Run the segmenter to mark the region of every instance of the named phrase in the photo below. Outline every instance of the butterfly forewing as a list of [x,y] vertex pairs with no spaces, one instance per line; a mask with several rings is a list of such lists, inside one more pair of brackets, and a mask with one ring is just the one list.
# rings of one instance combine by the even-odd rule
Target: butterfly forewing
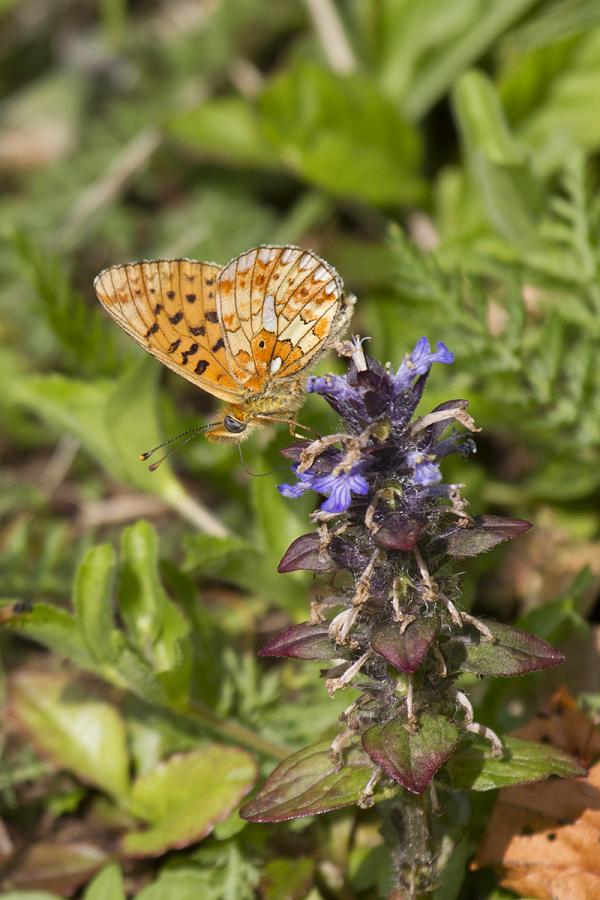
[[224,267],[218,278],[217,304],[234,377],[250,389],[258,390],[271,379],[294,376],[301,372],[326,345],[338,320],[346,314],[342,283],[334,269],[314,254],[292,246],[262,246],[246,252]]
[[223,332],[217,311],[216,284],[220,269],[217,265],[188,260],[145,261],[112,267],[100,272],[94,283],[99,299],[112,317],[145,349],[181,375],[219,398],[234,402],[242,396],[241,384],[233,377],[226,349]]

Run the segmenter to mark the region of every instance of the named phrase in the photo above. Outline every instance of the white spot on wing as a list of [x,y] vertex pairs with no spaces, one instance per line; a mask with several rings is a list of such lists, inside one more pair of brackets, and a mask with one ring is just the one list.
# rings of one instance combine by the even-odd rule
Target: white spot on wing
[[277,327],[277,321],[275,313],[275,300],[273,295],[267,294],[264,301],[263,308],[263,314],[262,318],[263,328],[267,331],[274,333]]
[[323,281],[328,278],[329,274],[326,268],[321,264],[314,273],[313,276],[314,281]]
[[286,264],[292,260],[295,251],[291,248],[286,248],[283,252],[281,256],[281,263]]
[[248,271],[254,263],[256,256],[256,251],[250,251],[239,258],[237,267],[239,272],[243,273]]
[[272,359],[270,366],[270,374],[274,375],[278,372],[282,365],[282,358],[278,356]]
[[301,258],[299,262],[299,267],[301,270],[309,268],[313,262],[313,257],[309,253],[305,253]]
[[335,292],[337,287],[335,281],[331,281],[326,287],[324,292],[328,295],[329,295]]
[[266,263],[270,261],[275,255],[275,251],[271,248],[267,247],[262,247],[259,251],[258,257],[260,261]]
[[236,272],[236,262],[234,261],[221,271],[219,278],[220,280],[224,280],[226,281],[234,279]]

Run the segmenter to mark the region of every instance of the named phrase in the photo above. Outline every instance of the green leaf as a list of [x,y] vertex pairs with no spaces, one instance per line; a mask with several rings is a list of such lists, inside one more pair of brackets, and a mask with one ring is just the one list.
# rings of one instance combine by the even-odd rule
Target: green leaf
[[511,736],[503,738],[505,751],[503,756],[499,758],[493,756],[488,743],[479,738],[457,749],[440,773],[440,777],[453,789],[483,791],[514,785],[533,783],[554,775],[565,778],[583,776],[585,771],[578,762],[564,752],[549,745],[523,740]]
[[225,97],[206,101],[196,108],[178,114],[169,122],[168,129],[172,136],[191,148],[196,149],[209,156],[242,166],[254,166],[275,168],[279,167],[278,156],[261,131],[259,118],[247,101],[237,97]]
[[135,900],[197,900],[201,899],[214,900],[224,896],[222,890],[214,887],[214,881],[209,872],[200,868],[178,867],[164,867],[156,881],[152,884],[146,886],[135,896]]
[[112,684],[122,689],[129,690],[143,700],[150,704],[169,705],[169,699],[163,682],[154,672],[150,665],[137,650],[129,646],[122,632],[114,630],[110,636],[111,646],[110,653],[115,660],[115,664],[105,664],[101,669],[102,676]]
[[150,827],[144,831],[128,833],[122,841],[126,853],[138,856],[155,856],[172,847],[182,848],[202,839],[211,832],[217,823],[223,821],[251,788],[256,778],[256,766],[251,756],[241,749],[228,746],[208,745],[189,753],[175,755],[151,772],[138,778],[131,790],[131,809],[140,818],[149,823]]
[[189,624],[180,610],[168,597],[161,584],[158,569],[158,544],[156,532],[148,522],[140,521],[124,530],[122,537],[122,567],[118,594],[120,611],[134,645],[150,663],[173,699],[183,700],[187,696],[191,667],[191,649],[189,643]]
[[10,390],[16,400],[41,418],[57,431],[72,433],[104,467],[119,480],[121,475],[105,424],[105,411],[106,398],[110,389],[110,382],[102,380],[87,382],[56,374],[29,376],[16,379]]
[[318,814],[358,803],[373,771],[372,763],[360,749],[354,748],[346,752],[341,768],[331,757],[331,742],[322,742],[306,748],[291,756],[276,768],[256,796],[242,807],[240,815],[251,822],[276,822]]
[[565,660],[564,654],[556,650],[538,637],[520,629],[492,621],[485,621],[486,626],[494,637],[494,641],[485,640],[478,632],[471,637],[452,639],[444,648],[444,654],[451,662],[452,667],[480,675],[503,677],[521,675],[562,664]]
[[464,880],[466,876],[468,864],[473,852],[473,845],[470,833],[473,833],[472,823],[474,818],[471,801],[471,795],[461,792],[452,792],[444,791],[439,794],[440,810],[432,824],[433,842],[437,849],[434,865],[437,887],[433,893],[431,900],[460,900]]
[[[284,498],[277,490],[273,478],[254,478],[252,485],[252,500],[263,551],[275,561],[272,569],[276,570],[279,561],[288,547],[298,536],[305,527],[303,520],[294,508],[293,504]],[[284,580],[275,574],[276,581],[280,582]]]
[[103,423],[111,442],[111,448],[120,472],[120,479],[142,490],[158,494],[167,501],[184,493],[167,461],[152,473],[139,459],[140,453],[158,444],[162,439],[157,416],[157,384],[160,373],[160,366],[145,354],[128,368],[107,396]]
[[40,643],[57,653],[69,659],[82,668],[97,674],[116,687],[129,690],[148,702],[163,704],[168,700],[164,687],[154,674],[148,663],[132,648],[128,645],[123,634],[114,628],[104,636],[103,642],[107,644],[102,662],[88,652],[76,619],[61,609],[40,603],[35,605],[31,612],[20,614],[5,622],[4,627]]
[[283,605],[296,609],[305,602],[305,591],[306,579],[302,574],[283,577],[277,572],[277,565],[283,551],[305,526],[293,506],[277,492],[273,478],[254,478],[251,487],[255,521],[254,529],[248,527],[248,541],[237,538],[217,538],[199,534],[187,535],[184,540],[186,551],[185,570],[201,573],[204,578],[210,577],[234,584],[248,591],[255,592],[260,585],[260,595]]
[[339,76],[312,62],[299,60],[271,82],[261,97],[260,110],[264,132],[287,166],[302,178],[339,196],[353,198],[383,206],[391,206],[414,201],[422,193],[422,184],[415,174],[420,156],[420,143],[416,131],[403,119],[393,102],[379,92],[376,84],[363,75]]
[[430,544],[430,548],[436,552],[442,553],[461,558],[472,557],[490,550],[501,543],[514,539],[527,531],[531,528],[531,523],[522,520],[501,516],[484,515],[475,517],[469,527],[460,528],[453,525],[449,530],[436,536]]
[[295,857],[291,859],[282,858],[270,860],[264,867],[261,882],[261,896],[266,900],[301,900],[305,898],[314,881],[315,861],[309,857]]
[[558,598],[532,610],[518,620],[517,625],[527,631],[532,632],[542,639],[554,642],[562,642],[574,633],[581,636],[587,634],[590,628],[589,624],[579,611],[585,601],[585,596],[595,584],[595,577],[589,567],[585,567],[575,578],[564,596]]
[[166,461],[152,474],[139,459],[139,452],[160,443],[161,437],[157,421],[156,400],[156,384],[160,367],[144,355],[123,373],[117,383],[101,380],[86,382],[60,375],[18,377],[11,386],[11,394],[16,401],[38,415],[55,430],[74,434],[89,452],[115,480],[158,495],[180,512],[185,513],[184,505],[189,498]]
[[223,562],[229,565],[234,555],[243,552],[249,552],[252,548],[250,543],[240,538],[229,537],[223,538],[197,533],[185,536],[184,543],[187,552],[184,565],[187,570],[202,572],[210,571],[213,564]]
[[541,187],[530,170],[525,149],[511,134],[493,84],[484,74],[478,71],[470,71],[458,80],[453,92],[454,111],[465,149],[471,175],[480,191],[490,223],[504,238],[518,246],[536,241],[536,222],[541,210]]
[[84,297],[73,290],[69,273],[63,258],[43,251],[26,232],[20,231],[12,236],[12,247],[21,272],[29,283],[29,294],[33,293],[36,300],[37,311],[46,320],[52,340],[59,346],[61,365],[74,373],[95,376],[102,374],[111,374],[115,367],[117,358],[114,341],[115,333],[108,334],[99,308],[91,308]]
[[[536,167],[545,174],[551,174],[560,168],[570,153],[580,150],[587,152],[596,151],[600,145],[600,127],[596,117],[589,115],[600,89],[600,29],[596,27],[570,46],[554,64],[548,65],[549,51],[535,53],[528,66],[538,65],[538,71],[545,79],[543,86],[543,96],[538,96],[527,117],[521,124],[519,134],[536,150]],[[528,78],[523,62],[513,77]],[[504,85],[505,95],[508,88]]]
[[376,763],[391,777],[412,793],[422,794],[438,770],[448,758],[458,743],[459,735],[457,727],[444,716],[423,714],[416,724],[414,733],[408,730],[406,720],[403,716],[394,718],[383,724],[373,726],[364,732],[362,738],[363,748]]
[[121,798],[128,792],[128,770],[129,764],[124,723],[116,710],[109,704],[86,694],[84,687],[64,675],[22,671],[13,679],[13,707],[16,715],[27,729],[38,747],[53,758],[59,766],[71,771],[83,781],[93,784],[117,798]]
[[503,40],[502,50],[511,57],[525,53],[530,49],[538,47],[542,48],[551,47],[555,44],[575,35],[588,34],[600,24],[600,9],[594,0],[559,0],[559,2],[548,6],[543,4],[529,17]]
[[95,670],[95,660],[91,657],[83,643],[80,631],[76,619],[70,615],[65,610],[43,603],[38,603],[28,612],[22,613],[6,622],[3,627],[42,644],[51,650],[67,658],[83,668]]
[[[405,107],[411,119],[422,117],[431,107],[449,89],[461,72],[469,65],[475,62],[502,32],[531,8],[537,0],[505,0],[501,3],[488,3],[484,1],[470,5],[475,13],[471,21],[466,21],[463,31],[455,37],[450,31],[451,41],[444,41],[438,53],[427,53],[425,64],[407,93]],[[430,14],[437,15],[437,10]],[[457,1],[453,0],[453,8]]]
[[122,874],[119,866],[115,864],[111,864],[102,869],[88,886],[83,896],[82,900],[126,900],[124,891]]
[[87,552],[78,569],[75,579],[73,598],[73,603],[79,628],[86,648],[91,658],[100,663],[111,660],[111,642],[107,639],[113,630],[113,614],[112,599],[110,593],[112,576],[115,564],[115,555],[112,545],[104,544],[92,548]]

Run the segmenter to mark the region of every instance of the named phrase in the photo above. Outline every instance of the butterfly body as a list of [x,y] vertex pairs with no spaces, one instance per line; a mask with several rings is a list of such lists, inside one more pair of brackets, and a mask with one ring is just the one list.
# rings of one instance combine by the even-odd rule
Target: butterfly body
[[344,295],[341,280],[333,268],[311,252],[296,247],[265,245],[243,253],[224,266],[187,259],[148,261],[110,267],[99,274],[94,283],[99,299],[107,311],[135,341],[173,370],[226,403],[219,421],[207,430],[209,441],[241,441],[259,426],[271,420],[291,421],[303,402],[305,371],[343,331],[352,313],[354,298]]
[[[282,382],[270,383],[261,394],[249,391],[241,404],[224,406],[219,413],[220,423],[207,431],[206,436],[210,442],[237,442],[247,439],[258,427],[271,421],[289,421],[292,425],[293,417],[303,404],[305,396],[304,385],[305,378],[295,378]],[[238,431],[235,427],[234,422],[242,423],[245,427]]]

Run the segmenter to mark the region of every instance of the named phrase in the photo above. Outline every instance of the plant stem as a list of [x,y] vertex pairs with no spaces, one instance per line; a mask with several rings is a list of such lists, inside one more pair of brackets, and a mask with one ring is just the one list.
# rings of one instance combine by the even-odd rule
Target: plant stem
[[172,490],[163,494],[163,499],[185,519],[201,531],[219,538],[224,538],[230,535],[229,530],[207,509],[197,500],[181,490]]
[[432,870],[433,860],[429,823],[429,814],[427,794],[417,795],[404,790],[397,800],[391,801],[385,811],[385,819],[382,832],[390,851],[396,875],[396,883],[390,895],[390,900],[416,900],[428,896],[433,886]]
[[356,70],[357,65],[353,50],[335,4],[334,0],[305,0],[310,13],[321,47],[329,65],[336,74],[343,75],[350,74]]
[[181,710],[187,715],[193,717],[219,736],[244,746],[248,749],[267,757],[281,761],[290,755],[289,749],[272,742],[233,720],[221,718],[213,713],[209,708],[199,701],[195,700],[189,700],[186,710]]

